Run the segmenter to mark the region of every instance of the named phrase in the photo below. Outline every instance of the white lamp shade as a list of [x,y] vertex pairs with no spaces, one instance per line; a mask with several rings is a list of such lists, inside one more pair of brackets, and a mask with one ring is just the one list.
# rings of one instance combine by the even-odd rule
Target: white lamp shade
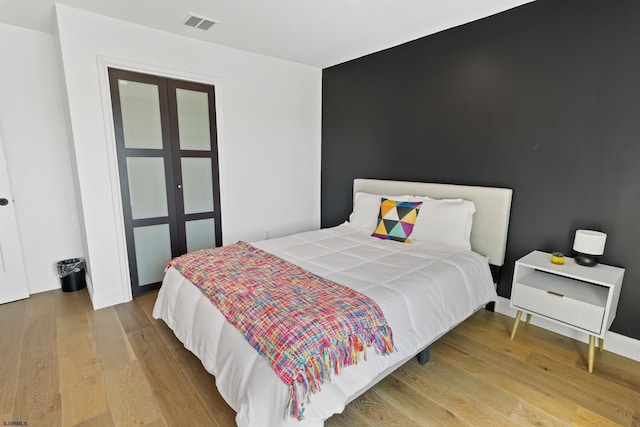
[[607,236],[606,234],[598,231],[586,230],[580,229],[576,231],[573,247],[575,251],[583,254],[594,255],[601,255],[604,253],[604,249]]

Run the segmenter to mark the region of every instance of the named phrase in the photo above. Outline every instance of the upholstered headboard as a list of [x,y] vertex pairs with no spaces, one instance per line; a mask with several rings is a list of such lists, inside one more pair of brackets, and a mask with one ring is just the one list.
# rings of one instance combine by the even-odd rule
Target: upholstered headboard
[[363,192],[393,196],[398,195],[406,195],[427,196],[435,199],[452,198],[460,198],[472,201],[475,205],[476,211],[473,217],[473,225],[471,233],[471,246],[474,251],[489,258],[490,263],[497,266],[502,266],[504,262],[512,196],[513,190],[504,188],[413,182],[370,179],[354,179],[354,197],[356,192]]

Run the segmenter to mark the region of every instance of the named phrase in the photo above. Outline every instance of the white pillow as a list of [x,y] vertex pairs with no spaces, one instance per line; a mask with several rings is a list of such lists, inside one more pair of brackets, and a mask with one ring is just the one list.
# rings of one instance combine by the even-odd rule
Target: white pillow
[[470,237],[473,220],[473,215],[476,209],[473,202],[461,199],[444,199],[438,200],[427,197],[412,196],[410,201],[422,201],[423,203],[418,215],[413,231],[412,240],[417,241],[427,241],[469,250],[471,250]]
[[357,192],[355,198],[353,212],[349,215],[349,223],[370,233],[372,233],[376,227],[380,208],[381,200],[383,197],[388,199],[400,201],[408,201],[412,196],[395,196],[381,195],[361,192]]

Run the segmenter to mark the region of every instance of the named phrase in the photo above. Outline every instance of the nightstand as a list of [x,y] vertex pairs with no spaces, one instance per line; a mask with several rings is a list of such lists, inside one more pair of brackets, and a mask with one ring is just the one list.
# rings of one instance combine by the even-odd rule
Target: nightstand
[[523,311],[527,314],[527,325],[532,314],[589,334],[588,371],[592,373],[595,353],[595,338],[599,338],[599,350],[603,349],[604,336],[615,317],[625,269],[601,264],[591,267],[587,267],[576,264],[572,258],[566,257],[563,265],[551,264],[551,254],[539,251],[534,251],[515,262],[515,266],[510,306],[518,310],[511,333],[511,339],[514,340]]

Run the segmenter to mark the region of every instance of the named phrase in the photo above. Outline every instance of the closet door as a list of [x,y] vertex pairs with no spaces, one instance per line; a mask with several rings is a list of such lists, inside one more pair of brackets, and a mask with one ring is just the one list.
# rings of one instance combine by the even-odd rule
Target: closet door
[[170,116],[176,120],[172,120],[174,174],[176,181],[176,207],[181,219],[178,224],[178,230],[181,247],[190,252],[209,247],[220,246],[222,239],[220,223],[218,158],[217,147],[215,115],[210,113],[215,109],[214,87],[183,81],[173,80],[169,82]]
[[166,262],[186,252],[221,245],[217,152],[213,87],[114,69],[109,72],[118,160],[132,290],[134,295],[160,287]]

